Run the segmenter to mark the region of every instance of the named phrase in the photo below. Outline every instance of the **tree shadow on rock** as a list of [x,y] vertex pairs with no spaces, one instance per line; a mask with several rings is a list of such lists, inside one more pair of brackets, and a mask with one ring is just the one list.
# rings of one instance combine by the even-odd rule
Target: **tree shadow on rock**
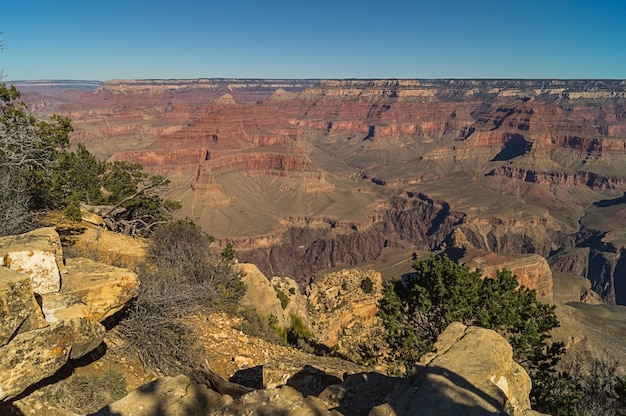
[[442,367],[434,366],[428,368],[417,378],[403,386],[396,386],[386,399],[390,407],[399,415],[417,414],[432,415],[446,414],[455,415],[459,414],[481,416],[493,416],[507,414],[511,409],[506,408],[508,401],[505,395],[496,385],[485,380],[485,385],[489,391],[478,387],[459,374]]
[[220,394],[202,385],[191,382],[186,378],[176,377],[171,377],[166,379],[159,379],[141,386],[129,394],[118,403],[107,406],[89,416],[121,416],[122,413],[113,409],[123,409],[123,414],[139,414],[146,416],[164,416],[168,415],[185,416],[191,416],[211,414],[215,410],[221,406],[220,399]]
[[310,365],[305,365],[301,370],[294,374],[287,380],[286,385],[293,388],[298,391],[304,396],[317,396],[329,386],[332,385],[342,383],[343,380],[336,376],[327,373]]
[[235,383],[254,389],[259,389],[263,388],[263,365],[257,366],[239,370],[229,378],[229,381]]
[[75,245],[76,241],[76,236],[84,234],[87,228],[79,225],[73,227],[67,226],[60,226],[56,227],[56,230],[59,235],[61,242],[62,246],[66,247]]
[[[398,415],[438,415],[442,414],[457,415],[492,416],[506,414],[505,404],[507,401],[503,393],[495,385],[489,385],[489,392],[477,387],[461,375],[443,368],[434,366],[424,369],[421,373],[408,377],[393,377],[373,372],[355,374],[347,377],[343,383],[328,386],[318,397],[329,405],[330,410],[335,410],[346,416],[365,416],[371,414],[387,414],[391,411]],[[373,409],[382,406],[377,412],[371,413]]]
[[25,416],[25,415],[18,407],[13,404],[13,402],[4,402],[0,401],[0,415],[7,416]]
[[369,414],[372,409],[384,403],[391,392],[399,385],[410,386],[410,381],[406,378],[400,378],[388,376],[374,372],[360,373],[348,376],[343,383],[328,386],[318,397],[330,405],[331,410],[336,410],[346,416],[364,416]]

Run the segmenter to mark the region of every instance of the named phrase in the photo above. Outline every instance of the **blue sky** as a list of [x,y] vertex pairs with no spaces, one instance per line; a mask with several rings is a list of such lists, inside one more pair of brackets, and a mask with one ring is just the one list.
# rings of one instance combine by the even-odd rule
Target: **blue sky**
[[0,66],[4,71],[4,80],[47,79],[83,79],[88,80],[219,77],[265,78],[626,78],[626,1],[556,0],[497,1],[445,0],[420,1],[320,0],[316,1],[174,0],[167,1],[111,0],[9,0],[0,9],[0,30],[5,49],[0,54]]

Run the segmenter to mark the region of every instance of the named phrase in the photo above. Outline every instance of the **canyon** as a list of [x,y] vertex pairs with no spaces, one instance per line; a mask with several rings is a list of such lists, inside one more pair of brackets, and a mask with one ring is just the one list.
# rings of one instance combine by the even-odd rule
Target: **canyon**
[[[345,265],[382,261],[396,253],[421,256],[424,251],[445,251],[458,259],[480,252],[507,257],[537,255],[545,258],[552,270],[566,276],[587,278],[605,303],[626,305],[626,100],[626,81],[606,80],[313,80],[200,79],[196,80],[122,80],[102,82],[29,82],[15,83],[36,115],[42,117],[54,113],[70,117],[74,127],[72,143],[83,143],[99,158],[141,163],[148,172],[166,175],[172,182],[166,197],[183,202],[178,216],[192,218],[221,244],[233,243],[240,261],[254,263],[266,276],[291,276],[305,289],[322,271]],[[551,282],[537,281],[542,272],[524,270],[533,284],[550,294]],[[519,260],[523,263],[546,269],[543,262]]]

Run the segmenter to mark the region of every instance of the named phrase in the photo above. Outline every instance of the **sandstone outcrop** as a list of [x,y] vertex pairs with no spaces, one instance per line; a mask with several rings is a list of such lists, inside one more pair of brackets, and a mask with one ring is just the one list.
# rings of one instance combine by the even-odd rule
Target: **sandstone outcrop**
[[4,346],[13,338],[20,333],[31,331],[46,327],[47,325],[40,307],[34,294],[29,277],[4,267],[0,267],[0,291],[3,295],[0,301],[0,346]]
[[[4,267],[0,267],[0,292],[2,296],[0,320],[0,400],[7,400],[16,396],[33,384],[52,375],[70,359],[78,358],[93,350],[102,342],[105,330],[101,322],[114,313],[137,294],[139,282],[137,276],[128,270],[115,268],[84,259],[69,259],[66,267],[63,262],[59,236],[53,228],[44,228],[18,236],[3,237],[0,248],[4,254]],[[29,263],[20,259],[30,259]],[[65,271],[61,276],[59,269]],[[41,264],[48,266],[42,269]]]
[[75,259],[67,259],[66,264],[68,272],[63,279],[63,287],[62,292],[78,299],[87,305],[94,316],[100,322],[111,316],[122,309],[128,301],[137,295],[139,291],[139,281],[136,274],[130,270],[111,266],[88,259],[77,258]]
[[0,237],[0,265],[30,276],[32,289],[39,294],[53,293],[59,291],[61,284],[61,272],[63,265],[61,242],[58,234],[53,227],[42,228],[20,235],[14,236]]
[[43,303],[44,311],[49,305],[57,312],[50,315],[49,325],[44,328],[19,334],[8,343],[0,348],[0,400],[5,400],[13,398],[30,386],[52,375],[65,364],[71,358],[78,358],[97,347],[102,341],[105,329],[90,313],[89,309],[83,304],[74,304],[68,308],[66,303],[63,311],[58,310],[58,299],[53,298],[48,300],[44,299]]
[[327,274],[310,285],[307,289],[306,295],[311,307],[311,316],[312,328],[316,340],[335,349],[341,353],[356,358],[358,348],[361,343],[374,344],[376,334],[380,334],[382,326],[377,314],[379,301],[382,296],[382,279],[380,273],[373,270],[363,271],[354,269],[350,270],[345,269],[341,271]]
[[239,263],[236,267],[245,273],[243,278],[247,288],[246,293],[241,301],[242,305],[251,307],[264,316],[274,315],[281,326],[290,327],[292,314],[299,317],[311,330],[316,341],[340,353],[358,359],[357,351],[361,343],[373,343],[375,337],[381,334],[382,328],[380,320],[377,316],[378,302],[381,298],[382,286],[381,274],[373,270],[345,269],[339,272],[329,273],[307,286],[305,294],[301,294],[297,282],[291,278],[274,276],[270,281],[252,264]]
[[277,318],[278,324],[284,327],[289,327],[291,323],[291,315],[295,315],[303,319],[307,325],[309,322],[309,314],[308,312],[309,304],[307,300],[300,292],[298,285],[292,278],[274,276],[270,281],[254,264],[244,263],[239,263],[235,267],[244,273],[243,280],[247,288],[246,292],[239,304],[250,307],[265,316],[273,316]]
[[519,284],[528,288],[533,289],[537,292],[537,296],[545,301],[551,302],[553,298],[553,278],[551,269],[546,259],[539,255],[535,254],[505,256],[490,252],[484,252],[476,250],[470,250],[460,261],[461,264],[473,269],[481,269],[485,277],[491,278],[495,278],[498,271],[506,268],[512,272],[517,277]]

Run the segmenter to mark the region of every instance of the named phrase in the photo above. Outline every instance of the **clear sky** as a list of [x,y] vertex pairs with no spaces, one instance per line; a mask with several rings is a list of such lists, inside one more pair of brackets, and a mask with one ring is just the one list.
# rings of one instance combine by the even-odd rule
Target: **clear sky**
[[259,78],[626,78],[626,0],[497,0],[432,0],[428,1],[360,0],[275,1],[253,0],[124,0],[6,0],[0,8],[0,30],[5,49],[0,54],[0,66],[4,71],[4,80],[69,79],[87,80],[224,77]]

